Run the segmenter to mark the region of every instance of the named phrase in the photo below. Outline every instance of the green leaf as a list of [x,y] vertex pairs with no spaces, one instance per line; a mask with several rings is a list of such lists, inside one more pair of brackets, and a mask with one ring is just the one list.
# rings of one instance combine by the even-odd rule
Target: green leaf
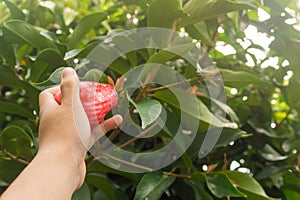
[[14,88],[19,89],[24,89],[26,90],[26,94],[32,105],[34,109],[38,110],[38,97],[39,91],[35,88],[31,86],[28,82],[22,81],[17,77],[11,67],[0,65],[0,85]]
[[113,181],[102,175],[93,173],[94,174],[88,174],[86,178],[87,183],[95,187],[106,194],[111,200],[118,200],[127,199],[124,193],[119,186],[114,183]]
[[7,0],[4,0],[5,3],[10,12],[13,19],[20,20],[25,20],[25,15],[16,5],[11,2]]
[[193,166],[193,162],[190,156],[189,156],[186,152],[182,154],[181,158],[183,161],[186,167],[187,171],[187,173],[190,173]]
[[298,94],[300,86],[299,80],[296,78],[294,77],[289,80],[289,84],[286,86],[284,86],[281,88],[285,99],[289,106],[294,107],[296,107],[300,105],[299,94]]
[[108,83],[108,78],[101,70],[97,69],[92,69],[88,71],[83,78],[80,78],[80,80],[96,82],[104,83]]
[[100,12],[96,12],[85,16],[81,19],[80,20],[76,26],[73,33],[68,37],[68,41],[67,42],[71,48],[75,47],[80,41],[94,26],[98,24],[103,20],[105,19],[106,15],[105,13]]
[[150,124],[154,122],[159,116],[162,111],[162,106],[159,101],[153,99],[149,100],[144,100],[140,102],[136,103],[132,100],[128,94],[127,95],[127,99],[128,99],[130,103],[132,103],[137,110],[141,118],[142,124],[142,129],[144,129]]
[[127,36],[119,34],[119,35],[114,36],[112,39],[112,41],[122,53],[125,52],[127,57],[130,62],[132,66],[136,66],[137,64],[137,60],[136,51],[127,52],[129,48],[130,49],[136,49],[134,41],[127,37]]
[[214,44],[208,30],[206,23],[201,21],[201,22],[196,23],[188,26],[187,25],[186,30],[192,38],[199,40],[199,39],[202,40],[203,43],[207,45],[214,46]]
[[263,87],[269,83],[254,75],[250,73],[243,71],[235,71],[224,69],[220,69],[220,73],[221,72],[224,84],[226,86],[237,88],[242,88],[251,84],[252,84]]
[[148,27],[155,27],[172,28],[174,20],[179,17],[182,13],[182,0],[154,0],[150,5],[148,9]]
[[279,152],[274,149],[271,145],[267,144],[266,143],[264,147],[261,151],[260,149],[260,155],[266,159],[266,160],[273,161],[282,161],[287,159],[289,157],[287,156],[281,155]]
[[226,171],[226,173],[231,180],[234,181],[234,182],[238,189],[247,195],[247,199],[256,200],[254,199],[267,200],[275,200],[275,198],[268,197],[265,192],[261,185],[253,178],[251,177],[247,174],[241,172],[235,171]]
[[234,129],[224,128],[214,148],[225,147],[227,147],[229,144],[231,142],[241,138],[249,137],[253,134],[249,134],[244,131],[243,131],[239,129]]
[[84,183],[79,190],[75,191],[72,196],[72,200],[87,200],[91,198],[90,191],[88,186],[86,182],[84,182]]
[[32,83],[32,85],[36,88],[40,90],[42,90],[55,86],[59,85],[61,81],[61,73],[64,68],[65,67],[61,67],[54,71],[48,79],[42,82],[36,83]]
[[[178,109],[192,117],[217,127],[223,127],[223,123],[211,113],[204,103],[196,98],[195,97],[195,96],[187,91],[180,89],[176,88],[172,88],[172,91],[168,90],[164,90],[160,91],[154,93],[153,97],[158,99],[169,104],[169,105],[173,106],[177,109]],[[177,102],[177,97],[181,97],[181,103]],[[196,105],[198,104],[199,111],[195,110],[195,105]]]
[[207,174],[206,179],[208,188],[216,197],[221,198],[228,196],[235,197],[244,197],[244,198],[248,195],[246,195],[237,189],[230,181],[227,175],[224,173],[218,172],[220,173],[217,173]]
[[42,31],[40,31],[35,27],[34,26],[23,21],[16,20],[12,20],[4,23],[3,28],[3,34],[6,40],[10,42],[21,43],[29,44],[30,45],[41,50],[47,48],[51,48],[62,54],[64,51],[63,45],[56,44],[54,41],[43,35],[42,36]]
[[134,173],[129,173],[118,170],[111,168],[106,165],[102,164],[101,162],[96,160],[89,165],[87,169],[87,173],[92,173],[96,172],[107,173],[115,174],[126,178],[130,180],[135,183],[139,182],[138,181],[137,175],[133,174]]
[[3,36],[0,36],[0,47],[6,47],[4,48],[0,48],[0,55],[2,55],[6,61],[10,66],[12,68],[14,68],[16,64],[16,58],[14,52],[14,50],[11,44],[7,42]]
[[27,118],[31,119],[35,119],[36,118],[34,114],[32,113],[34,112],[27,107],[23,107],[25,106],[16,103],[10,102],[6,102],[0,101],[0,112],[3,112],[8,114],[17,115]]
[[66,65],[66,64],[61,55],[56,51],[52,49],[44,49],[44,50],[40,52],[34,61],[35,61],[31,68],[31,75],[30,77],[33,83],[39,81],[44,78],[43,75],[45,76],[48,73],[59,67]]
[[7,151],[14,155],[18,157],[31,158],[33,157],[33,152],[32,154],[31,148],[34,144],[32,139],[24,130],[17,126],[9,126],[4,129],[1,133],[1,138],[2,144]]
[[15,179],[24,168],[25,166],[25,164],[19,162],[14,160],[10,160],[2,156],[0,151],[0,174],[1,180],[2,180],[9,184]]
[[216,0],[202,0],[201,3],[197,0],[190,0],[184,5],[183,9],[188,15],[182,18],[182,20],[178,22],[180,26],[185,26],[209,19],[215,18],[219,16],[221,16],[227,13],[244,9],[251,9],[255,8],[254,3],[254,1],[242,1],[222,0],[224,1]]
[[70,8],[71,7],[66,7],[63,11],[63,18],[66,25],[69,26],[74,20],[78,14],[78,11],[75,10]]
[[162,64],[175,58],[179,56],[180,55],[185,58],[189,58],[188,62],[189,60],[191,63],[194,59],[189,56],[189,54],[192,50],[196,48],[195,44],[194,44],[190,42],[187,43],[171,45],[165,48],[151,56],[147,62],[148,63],[160,63]]
[[145,174],[139,183],[137,187],[136,192],[134,198],[136,200],[140,200],[149,199],[153,200],[160,199],[161,196],[168,187],[174,182],[176,178],[174,177],[164,175],[160,172],[156,171],[158,172],[152,172]]
[[180,199],[197,200],[213,200],[207,192],[199,185],[194,183],[194,181],[192,181],[184,179],[176,179],[176,180],[172,186],[176,193],[176,195],[180,197]]

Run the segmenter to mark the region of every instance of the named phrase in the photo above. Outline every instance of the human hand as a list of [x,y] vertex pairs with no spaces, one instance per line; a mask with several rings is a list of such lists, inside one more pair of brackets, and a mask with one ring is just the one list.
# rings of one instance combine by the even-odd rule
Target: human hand
[[[72,68],[65,68],[62,73],[62,79],[60,87],[56,87],[45,90],[41,93],[39,98],[40,108],[39,146],[39,150],[38,154],[42,154],[47,155],[56,153],[65,157],[69,157],[75,165],[78,165],[80,179],[79,187],[82,183],[85,175],[85,168],[84,159],[87,151],[96,141],[108,131],[116,127],[122,122],[122,116],[117,115],[103,122],[98,126],[91,130],[88,118],[81,103],[79,93],[79,80],[75,72]],[[54,96],[60,89],[62,93],[62,100],[60,105],[55,101]]]

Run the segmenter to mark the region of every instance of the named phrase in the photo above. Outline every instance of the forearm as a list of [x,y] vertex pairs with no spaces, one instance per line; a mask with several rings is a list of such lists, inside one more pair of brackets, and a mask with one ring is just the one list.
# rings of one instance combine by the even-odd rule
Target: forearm
[[65,155],[58,155],[55,153],[48,153],[44,152],[42,153],[38,153],[37,155],[6,191],[1,198],[1,200],[13,200],[17,199],[32,200],[38,200],[42,199],[45,200],[50,199],[63,200],[67,200],[71,199],[72,194],[76,189],[79,185],[80,179],[78,175],[79,168],[81,167],[80,164],[74,162],[70,156],[64,152],[60,153]]

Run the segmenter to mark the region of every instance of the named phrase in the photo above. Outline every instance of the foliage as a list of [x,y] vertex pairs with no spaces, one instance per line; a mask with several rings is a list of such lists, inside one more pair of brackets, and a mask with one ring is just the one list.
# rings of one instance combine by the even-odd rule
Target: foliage
[[[195,140],[187,152],[170,165],[158,171],[141,174],[135,174],[115,170],[93,159],[93,155],[87,155],[87,175],[85,183],[81,189],[74,194],[74,199],[228,199],[300,199],[299,168],[300,164],[299,145],[300,141],[299,126],[300,101],[298,96],[300,73],[298,54],[299,44],[299,10],[296,0],[253,0],[249,1],[223,0],[144,0],[137,1],[127,0],[40,1],[32,0],[17,1],[2,0],[0,6],[0,179],[0,187],[2,192],[37,153],[38,112],[38,94],[43,89],[59,83],[61,67],[71,66],[78,70],[84,68],[87,55],[101,42],[121,29],[126,30],[141,27],[163,27],[187,34],[201,45],[218,68],[213,73],[222,75],[227,98],[227,105],[210,98],[206,85],[196,70],[192,70],[186,62],[171,54],[166,53],[165,49],[154,51],[135,50],[115,60],[105,71],[101,81],[108,81],[109,77],[120,83],[124,74],[139,65],[152,61],[172,67],[189,80],[193,90],[184,92],[188,100],[190,94],[197,94],[197,102],[201,107],[201,112],[191,117],[201,124]],[[156,150],[167,143],[180,119],[179,110],[186,110],[172,98],[169,90],[165,90],[154,84],[150,84],[147,91],[142,88],[132,93],[128,100],[140,113],[131,112],[131,117],[144,128],[154,122],[163,110],[167,110],[171,117],[167,118],[166,125],[171,134],[161,133],[148,139],[132,139],[124,134],[109,133],[114,143],[134,152]],[[198,158],[199,145],[209,125],[218,126],[218,119],[210,120],[215,113],[211,108],[212,101],[217,101],[220,110],[226,111],[225,126],[217,143],[211,152],[203,158]],[[101,71],[91,71],[83,79],[94,80]],[[123,35],[120,40],[130,45],[129,37]],[[256,38],[246,32],[251,29],[256,31]],[[154,113],[146,115],[151,106],[155,106]],[[262,20],[262,11],[268,14],[269,18]],[[262,41],[269,39],[271,44],[266,46]],[[226,49],[230,47],[236,51],[230,52]],[[211,76],[211,82],[217,81]]]

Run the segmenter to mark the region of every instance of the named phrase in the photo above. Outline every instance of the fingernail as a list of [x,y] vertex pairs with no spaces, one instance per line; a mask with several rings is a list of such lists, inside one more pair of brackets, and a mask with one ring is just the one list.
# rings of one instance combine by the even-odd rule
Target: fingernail
[[62,71],[62,76],[63,78],[67,77],[72,76],[76,73],[75,72],[72,68],[68,67],[66,68]]
[[116,115],[115,117],[115,121],[117,125],[120,125],[122,123],[123,119],[121,115]]

